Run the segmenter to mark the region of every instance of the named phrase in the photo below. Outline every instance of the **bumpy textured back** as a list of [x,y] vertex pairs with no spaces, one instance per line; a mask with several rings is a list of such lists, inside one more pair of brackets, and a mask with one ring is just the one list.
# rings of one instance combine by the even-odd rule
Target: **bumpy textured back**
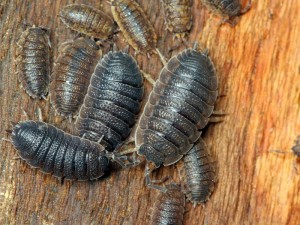
[[232,18],[239,15],[241,11],[241,6],[239,0],[202,0],[203,4],[204,4],[215,13],[219,14],[223,16],[228,16],[226,17]]
[[37,27],[32,27],[25,30],[22,34],[17,44],[16,60],[17,64],[17,70],[21,84],[25,90],[31,97],[36,98],[43,98],[47,95],[50,77],[50,63],[49,59],[50,51],[49,47],[50,43],[48,33],[48,31],[43,28]]
[[86,5],[80,4],[73,4],[65,7],[61,10],[59,15],[63,23],[71,29],[90,36],[97,38],[106,39],[113,35],[117,26],[116,25],[111,17],[102,11],[92,7]]
[[83,102],[90,80],[92,74],[95,66],[99,57],[99,48],[94,41],[88,38],[78,38],[72,42],[68,43],[62,50],[59,55],[54,67],[53,72],[53,76],[50,90],[51,96],[51,100],[56,111],[60,115],[68,117],[71,117],[77,113],[79,109]]
[[187,190],[187,196],[189,200],[195,204],[202,203],[208,200],[214,189],[216,180],[215,164],[213,162],[211,158],[207,148],[201,137],[199,139],[193,148],[185,155],[184,160],[185,175]]
[[163,0],[164,14],[166,22],[167,27],[170,32],[174,33],[176,37],[181,38],[182,38],[187,35],[192,26],[192,12],[191,8],[192,4],[192,0]]
[[93,141],[99,141],[101,138],[101,144],[105,146],[107,150],[112,151],[122,144],[123,141],[128,137],[133,126],[136,120],[136,116],[140,109],[140,102],[142,99],[144,91],[143,84],[143,78],[136,62],[131,56],[123,52],[117,51],[119,52],[110,52],[103,57],[97,65],[93,75],[92,76],[87,95],[85,96],[84,103],[81,108],[76,123],[77,134]]
[[72,180],[92,180],[103,176],[108,167],[109,161],[105,154],[104,148],[100,145],[84,139],[64,133],[63,131],[49,124],[41,122],[29,121],[18,123],[13,130],[12,137],[13,145],[17,150],[21,158],[33,167],[40,168],[43,173],[50,173],[57,177],[63,177]]
[[209,118],[212,113],[217,96],[217,90],[218,84],[213,65],[207,55],[192,49],[187,49],[170,59],[167,65],[162,69],[159,78],[156,82],[141,116],[136,134],[135,141],[137,148],[139,148],[138,153],[145,156],[147,160],[151,161],[159,167],[162,163],[166,166],[177,162],[184,154],[190,150],[193,145],[198,139],[201,133],[199,130],[206,126]]
[[138,52],[147,53],[155,51],[157,40],[157,36],[153,27],[140,5],[134,0],[113,0],[111,8],[113,16],[124,36],[128,43]]
[[183,224],[183,220],[185,204],[185,197],[183,193],[181,191],[180,186],[173,184],[166,186],[167,190],[168,190],[166,193],[162,192],[158,196],[153,209],[153,213],[150,225],[164,225],[168,224],[177,225],[181,225]]

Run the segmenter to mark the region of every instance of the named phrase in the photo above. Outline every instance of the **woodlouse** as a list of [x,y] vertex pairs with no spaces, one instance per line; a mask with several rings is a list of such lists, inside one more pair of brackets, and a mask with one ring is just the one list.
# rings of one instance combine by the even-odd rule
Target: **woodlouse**
[[246,13],[250,9],[251,5],[251,1],[250,0],[248,4],[243,10],[239,0],[202,0],[203,4],[205,5],[215,13],[219,14],[224,17],[228,17],[229,18],[228,23],[232,19]]
[[217,96],[218,80],[212,62],[206,53],[201,53],[194,48],[185,50],[179,54],[171,58],[162,70],[158,79],[155,83],[140,119],[135,135],[135,144],[139,155],[145,156],[147,160],[153,162],[158,168],[162,163],[166,166],[173,164],[179,160],[189,151],[200,136],[202,127],[205,127],[212,113]]
[[215,185],[216,176],[215,171],[215,166],[211,158],[206,145],[202,139],[203,138],[199,138],[199,139],[192,149],[186,154],[183,160],[184,164],[186,184],[186,193],[187,197],[194,205],[205,202],[208,200],[214,189]]
[[295,141],[295,144],[292,148],[293,153],[298,157],[300,157],[300,137],[299,135]]
[[156,48],[157,40],[157,36],[154,29],[140,5],[134,0],[112,0],[111,5],[111,9],[113,16],[124,36],[128,43],[135,49],[136,53],[140,52],[144,53],[148,53],[157,51]]
[[167,190],[167,192],[160,192],[160,193],[155,203],[153,210],[153,214],[151,220],[151,225],[164,225],[166,224],[179,225],[183,224],[183,219],[185,207],[185,197],[181,190],[180,186],[179,186],[175,184],[171,184],[166,186]]
[[100,52],[99,48],[93,40],[82,37],[67,43],[59,54],[54,67],[52,77],[53,75],[51,86],[50,85],[51,100],[58,114],[64,116],[71,118],[75,114],[76,114],[83,102],[90,80],[92,74],[97,61],[100,56]]
[[95,38],[106,39],[113,35],[117,27],[113,20],[110,16],[103,12],[99,10],[89,6],[81,4],[73,4],[64,7],[60,12],[59,16],[64,24],[71,29]]
[[45,28],[32,26],[34,27],[27,28],[22,34],[17,44],[16,58],[17,72],[22,86],[29,95],[33,98],[42,98],[46,99],[50,78],[50,63],[49,59],[50,51],[50,42],[48,32]]
[[136,62],[129,54],[119,51],[111,51],[102,58],[97,65],[91,79],[87,94],[76,121],[76,128],[79,136],[85,135],[86,138],[92,140],[97,140],[102,137],[101,143],[107,150],[112,151],[116,149],[129,135],[132,127],[135,123],[136,117],[140,109],[140,102],[142,99],[144,90],[143,85],[143,78]]
[[20,157],[33,167],[40,168],[43,173],[50,173],[57,177],[80,181],[96,179],[103,176],[108,167],[109,159],[104,151],[104,147],[97,143],[68,134],[57,128],[49,124],[42,122],[29,120],[17,124],[12,131],[12,143],[17,150]]
[[165,18],[165,22],[167,26],[167,28],[170,32],[174,33],[175,37],[183,39],[188,33],[192,26],[192,12],[191,8],[192,4],[192,0],[162,0],[164,11]]

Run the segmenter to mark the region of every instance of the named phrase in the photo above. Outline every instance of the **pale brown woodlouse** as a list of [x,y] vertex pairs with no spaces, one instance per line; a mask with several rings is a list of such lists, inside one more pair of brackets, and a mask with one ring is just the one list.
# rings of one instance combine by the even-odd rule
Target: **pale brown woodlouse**
[[209,153],[206,145],[202,138],[200,137],[191,150],[187,153],[183,159],[184,163],[184,177],[186,184],[186,188],[185,192],[189,201],[190,201],[195,205],[206,202],[209,198],[213,191],[215,187],[216,177],[215,164],[212,159]]
[[59,115],[67,117],[71,119],[78,111],[83,102],[85,95],[86,94],[92,73],[101,53],[99,46],[91,39],[81,37],[72,41],[65,43],[59,52],[59,55],[55,63],[52,76],[52,81],[50,87],[50,93],[51,101],[56,111]]
[[153,208],[153,212],[150,224],[153,225],[165,225],[169,224],[176,225],[182,225],[183,223],[183,218],[185,210],[185,197],[181,190],[180,186],[176,184],[170,184],[166,186],[167,192],[160,192],[155,203]]
[[46,28],[38,27],[32,26],[34,27],[27,28],[22,34],[17,44],[16,58],[17,72],[21,85],[29,95],[33,98],[42,98],[46,99],[46,96],[48,92],[48,88],[50,80],[50,47],[49,32]]
[[192,0],[162,0],[164,10],[165,22],[167,26],[167,29],[174,34],[174,37],[182,39],[186,36],[187,36],[192,26],[192,9],[191,11],[192,4]]
[[150,52],[156,53],[157,36],[153,27],[140,5],[134,0],[111,0],[111,9],[113,16],[125,38],[128,43],[135,49],[136,53],[140,52],[149,54]]
[[94,38],[105,39],[109,38],[115,33],[117,26],[111,17],[102,11],[87,5],[79,4],[72,4],[65,7],[60,11],[59,16],[64,24],[71,29],[81,33],[85,34]]

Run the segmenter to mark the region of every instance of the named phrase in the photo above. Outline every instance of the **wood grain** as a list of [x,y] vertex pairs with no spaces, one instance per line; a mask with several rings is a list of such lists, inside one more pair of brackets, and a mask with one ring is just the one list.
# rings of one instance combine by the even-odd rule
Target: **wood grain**
[[[195,208],[188,204],[184,224],[262,224],[267,225],[300,224],[300,176],[294,166],[300,171],[300,164],[290,152],[296,138],[300,133],[300,28],[300,0],[275,0],[253,1],[251,10],[243,16],[235,28],[228,25],[219,26],[220,18],[212,14],[196,0],[193,6],[194,25],[189,39],[191,43],[197,40],[203,49],[208,48],[220,79],[220,94],[227,96],[219,98],[216,109],[228,112],[223,123],[211,125],[205,131],[204,138],[216,159],[219,179],[215,192],[204,208],[200,206]],[[150,217],[152,206],[158,193],[154,190],[147,189],[144,184],[143,164],[133,169],[116,171],[106,178],[95,182],[74,182],[66,181],[63,185],[55,178],[31,168],[22,161],[12,159],[17,155],[10,143],[2,141],[0,151],[0,224],[146,224]],[[11,129],[10,121],[18,121],[26,119],[22,116],[22,108],[27,111],[31,119],[37,119],[37,108],[41,107],[45,121],[52,123],[67,131],[72,131],[72,125],[54,116],[54,111],[49,102],[31,100],[19,86],[14,61],[16,43],[23,30],[22,21],[51,28],[52,62],[57,56],[59,44],[73,38],[77,34],[69,30],[60,22],[57,16],[60,8],[71,3],[82,3],[92,5],[109,13],[109,5],[99,0],[82,1],[59,0],[1,0],[0,8],[0,137],[6,137],[5,129]],[[155,27],[160,37],[158,47],[169,58],[168,48],[176,44],[172,40],[172,35],[166,32],[159,0],[139,0]],[[142,70],[150,74],[156,79],[162,66],[157,56],[153,54],[150,59],[140,54],[137,59]],[[174,166],[162,168],[154,175],[156,179],[170,174],[175,181],[179,181],[178,171],[182,166],[181,162]],[[119,47],[126,46],[120,33],[116,41]],[[273,153],[269,150],[279,150],[287,154]],[[147,83],[147,91],[151,90],[151,86]],[[174,54],[185,47],[181,46]]]

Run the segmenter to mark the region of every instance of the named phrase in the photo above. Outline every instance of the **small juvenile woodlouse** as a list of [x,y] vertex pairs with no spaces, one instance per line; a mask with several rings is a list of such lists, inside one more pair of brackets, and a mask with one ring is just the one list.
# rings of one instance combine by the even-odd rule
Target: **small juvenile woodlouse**
[[107,54],[99,61],[91,78],[91,81],[86,95],[75,124],[79,136],[83,136],[90,140],[95,141],[102,137],[101,144],[109,151],[113,151],[129,136],[131,129],[135,123],[136,117],[140,109],[140,105],[144,92],[142,75],[135,60],[127,53],[119,51],[112,51]]
[[111,5],[111,9],[113,16],[124,36],[128,43],[135,49],[136,53],[142,52],[143,53],[148,53],[152,52],[156,53],[157,36],[154,29],[142,8],[135,0],[112,0]]
[[97,61],[100,56],[100,49],[92,39],[82,37],[67,43],[59,54],[53,69],[52,80],[50,87],[51,100],[57,113],[62,116],[65,116],[70,118],[77,113],[83,102],[90,80],[92,74]]
[[212,62],[206,53],[201,53],[194,48],[185,50],[179,54],[171,58],[162,70],[159,77],[155,83],[139,121],[135,136],[135,143],[138,154],[146,157],[147,161],[151,161],[158,167],[162,164],[166,166],[173,164],[180,160],[193,146],[200,136],[201,132],[200,130],[206,126],[213,111],[215,102],[218,94],[218,80]]
[[61,10],[59,15],[62,21],[65,25],[71,29],[95,38],[104,39],[111,37],[114,33],[117,27],[113,20],[110,16],[103,12],[99,10],[89,6],[81,4],[73,4],[65,7]]
[[108,168],[109,160],[104,149],[104,147],[97,143],[68,134],[57,128],[49,124],[42,122],[29,120],[17,124],[12,131],[12,143],[17,150],[20,157],[33,167],[40,168],[43,173],[50,173],[59,178],[63,178],[71,180],[78,180],[80,181],[96,179],[104,175],[104,174]]
[[299,135],[295,141],[295,144],[292,148],[293,153],[298,157],[300,157],[300,137]]
[[242,15],[249,11],[251,6],[251,0],[250,0],[247,5],[243,10],[239,0],[202,0],[203,4],[207,6],[212,11],[217,14],[219,14],[224,17],[228,17],[228,20],[225,20],[229,22],[234,18]]
[[215,166],[211,158],[206,145],[202,139],[203,138],[199,138],[199,139],[192,149],[185,155],[184,159],[184,164],[186,184],[186,193],[187,197],[194,205],[206,202],[209,198],[213,191],[214,190],[216,177],[215,170]]
[[188,35],[188,33],[192,26],[192,12],[191,8],[192,4],[192,0],[162,0],[164,10],[165,20],[167,27],[167,28],[170,32],[174,33],[175,37],[183,39],[184,37]]
[[33,98],[42,98],[46,99],[45,95],[46,96],[48,92],[48,88],[50,80],[50,63],[49,59],[50,51],[50,47],[49,32],[45,28],[32,26],[34,27],[27,28],[22,34],[17,44],[16,58],[17,72],[22,86],[29,95]]
[[182,225],[183,223],[183,219],[185,208],[185,197],[181,190],[180,186],[175,184],[171,184],[166,186],[167,192],[160,192],[160,193],[154,205],[152,218],[151,219],[151,225],[164,225],[168,224],[177,225]]

